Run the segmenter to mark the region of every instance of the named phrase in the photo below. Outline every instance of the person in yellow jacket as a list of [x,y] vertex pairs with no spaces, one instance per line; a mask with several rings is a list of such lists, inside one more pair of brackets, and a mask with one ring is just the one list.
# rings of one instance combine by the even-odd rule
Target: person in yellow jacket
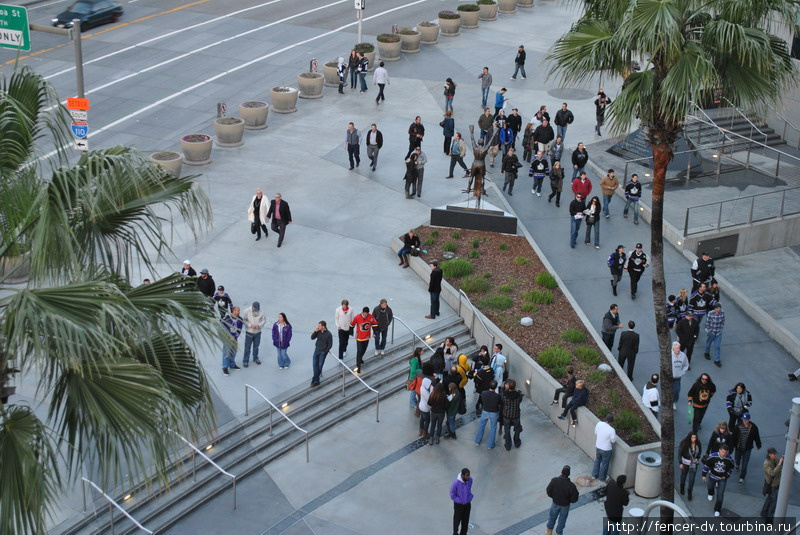
[[468,358],[465,354],[459,354],[457,361],[457,372],[461,375],[461,379],[458,385],[459,391],[461,395],[461,399],[465,401],[466,395],[465,387],[468,381],[469,375],[471,371],[471,365]]

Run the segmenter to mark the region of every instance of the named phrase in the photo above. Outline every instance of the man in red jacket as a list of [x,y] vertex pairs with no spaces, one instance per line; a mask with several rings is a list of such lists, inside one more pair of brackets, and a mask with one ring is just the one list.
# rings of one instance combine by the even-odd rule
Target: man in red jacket
[[578,178],[574,179],[572,183],[572,190],[575,195],[580,194],[582,199],[590,199],[590,194],[592,190],[592,184],[584,171],[581,171]]
[[355,335],[357,343],[357,351],[355,372],[359,374],[363,367],[363,357],[368,347],[369,341],[373,334],[373,329],[379,327],[375,317],[370,312],[369,307],[364,307],[361,314],[357,315],[350,324],[355,328]]

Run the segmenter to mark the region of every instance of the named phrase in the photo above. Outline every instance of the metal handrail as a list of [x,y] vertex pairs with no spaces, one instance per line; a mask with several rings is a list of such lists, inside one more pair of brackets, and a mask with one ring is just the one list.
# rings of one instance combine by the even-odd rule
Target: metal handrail
[[762,131],[746,116],[746,114],[736,106],[728,99],[723,96],[721,98],[727,102],[730,106],[733,109],[741,115],[751,126],[751,128],[755,128],[760,134],[764,136],[766,142],[768,135]]
[[777,153],[782,156],[790,158],[797,161],[800,166],[800,157],[795,156],[764,144],[758,141],[750,139],[744,136],[721,127],[712,122],[707,122],[700,118],[693,116],[687,116],[690,118],[718,129],[727,136],[734,136],[750,143],[758,145],[766,150],[770,150]]
[[342,396],[345,397],[345,381],[346,377],[345,370],[349,372],[368,389],[376,394],[376,422],[380,422],[379,417],[379,412],[380,394],[378,390],[369,385],[357,374],[341,360],[337,357],[329,350],[328,353],[331,357],[343,367],[342,374]]
[[392,343],[394,343],[394,320],[398,321],[410,331],[414,337],[421,341],[431,352],[435,351],[427,342],[412,329],[405,323],[402,319],[395,315],[393,318],[392,326],[392,330],[391,337]]
[[[773,106],[766,102],[766,104],[784,123],[783,133],[781,137],[786,141],[786,132],[787,126],[791,127],[792,129],[800,134],[800,129],[796,126],[790,121],[780,112],[776,110]],[[800,148],[800,136],[798,139],[798,148]]]
[[459,304],[458,313],[460,317],[461,311],[462,296],[466,301],[472,311],[472,320],[470,328],[470,333],[474,332],[474,321],[476,317],[480,323],[483,327],[487,334],[491,339],[491,346],[490,350],[494,347],[495,343],[495,335],[488,329],[486,325],[480,317],[476,308],[472,303],[468,296],[463,290],[459,289]]
[[177,432],[173,431],[175,435],[193,450],[192,457],[193,481],[196,481],[196,453],[201,456],[221,473],[226,476],[232,478],[233,500],[233,509],[237,510],[237,493],[236,488],[237,476],[234,475],[228,472],[221,467],[209,457],[205,453],[184,437]]
[[249,405],[248,390],[252,390],[270,405],[269,418],[269,436],[272,436],[273,419],[272,415],[274,409],[296,429],[305,434],[306,459],[309,463],[309,449],[308,432],[300,427],[285,414],[257,389],[249,384],[245,384],[245,416],[248,416],[249,412]]
[[84,477],[81,477],[83,498],[84,511],[87,511],[86,488],[86,484],[90,485],[106,499],[109,503],[110,522],[112,530],[112,535],[114,532],[114,524],[113,509],[116,508],[135,525],[144,532],[152,535],[154,532],[146,528],[135,519],[112,498],[105,493],[99,486],[92,481]]

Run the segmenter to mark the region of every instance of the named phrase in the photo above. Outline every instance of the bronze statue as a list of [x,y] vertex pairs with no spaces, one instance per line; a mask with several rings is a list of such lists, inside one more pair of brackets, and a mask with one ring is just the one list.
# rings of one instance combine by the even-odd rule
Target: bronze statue
[[474,158],[469,174],[469,181],[465,193],[472,192],[474,197],[478,198],[478,203],[480,203],[480,198],[485,194],[484,183],[486,169],[485,162],[485,158],[491,145],[500,130],[493,127],[491,138],[476,142],[474,135],[474,125],[469,125]]

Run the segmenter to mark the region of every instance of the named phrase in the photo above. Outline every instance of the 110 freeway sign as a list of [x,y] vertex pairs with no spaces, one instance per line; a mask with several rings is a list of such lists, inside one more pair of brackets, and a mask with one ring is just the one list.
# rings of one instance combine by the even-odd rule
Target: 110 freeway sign
[[19,6],[5,5],[0,5],[0,47],[26,51],[30,50],[30,38],[27,9]]

